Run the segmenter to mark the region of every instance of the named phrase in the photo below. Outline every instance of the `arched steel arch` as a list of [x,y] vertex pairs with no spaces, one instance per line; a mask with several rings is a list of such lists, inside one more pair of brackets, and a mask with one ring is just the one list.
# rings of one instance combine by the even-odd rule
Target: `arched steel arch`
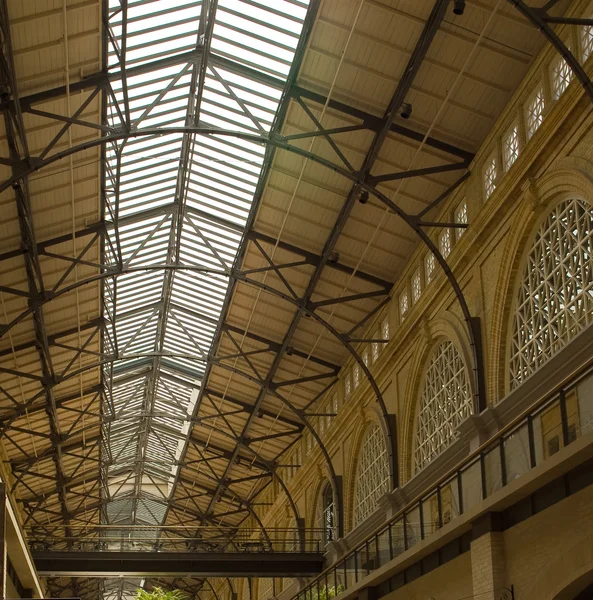
[[[234,366],[224,363],[213,357],[208,362],[233,373],[250,381],[274,396],[301,421],[317,442],[324,457],[334,485],[337,485],[337,475],[330,456],[321,438],[317,433],[304,412],[296,407],[273,387],[266,386],[264,382]],[[298,509],[290,492],[282,477],[277,472],[276,467],[247,444],[224,430],[208,424],[207,427],[228,438],[236,444],[254,456],[260,464],[266,466],[271,476],[277,480],[281,488],[286,494],[296,522],[298,522],[300,517]],[[46,387],[53,388],[63,382],[77,377],[86,371],[93,370],[117,361],[136,360],[143,356],[136,353],[130,356],[124,357],[113,356],[91,363],[72,371],[57,382],[49,383]],[[225,489],[237,497],[256,519],[265,532],[265,528],[253,510],[250,503],[242,498],[235,492],[227,488]],[[18,409],[13,416],[4,422],[0,431],[0,438],[13,422],[27,406]],[[38,397],[44,394],[44,389],[29,400],[30,405]],[[20,477],[24,476],[33,465],[32,462],[28,468],[21,472]],[[195,357],[196,361],[202,363],[201,357]],[[167,354],[167,357],[175,358],[175,354]],[[146,357],[153,356],[150,352]]]
[[[150,128],[127,132],[118,132],[87,142],[37,161],[27,169],[0,185],[0,191],[12,185],[18,186],[19,180],[48,165],[86,149],[118,140],[142,136],[189,132],[197,135],[230,136],[256,143],[270,146],[290,152],[319,164],[345,177],[362,190],[372,194],[393,212],[405,221],[409,226],[428,247],[444,270],[453,288],[467,323],[474,357],[475,396],[477,405],[481,406],[485,403],[480,398],[480,393],[482,374],[481,359],[470,312],[460,287],[442,255],[422,228],[422,222],[409,215],[372,185],[359,178],[357,174],[324,158],[290,144],[280,136],[263,136],[234,131],[224,131],[214,128],[190,127]],[[313,318],[344,346],[358,364],[369,381],[381,408],[386,424],[386,429],[390,438],[387,444],[390,456],[390,471],[393,488],[397,485],[397,465],[395,432],[387,418],[387,410],[378,386],[372,375],[359,354],[348,340],[312,309],[286,294],[249,278],[236,271],[227,274],[217,270],[212,272],[225,275],[273,294],[293,304],[300,313],[307,314]],[[38,300],[30,303],[29,307],[4,328],[2,335],[35,310],[57,297],[93,281],[116,276],[125,272],[131,272],[134,268],[126,270],[116,267],[69,285]],[[309,427],[314,438],[322,450],[331,472],[335,477],[335,473],[327,452],[318,435]],[[191,268],[172,265],[154,267],[138,267],[139,270]],[[198,268],[202,272],[208,272],[208,269]],[[283,396],[275,392],[281,401]],[[344,514],[342,505],[339,514]],[[335,478],[333,484],[337,490]]]
[[[0,185],[0,192],[12,185],[17,184],[19,180],[34,173],[43,167],[84,150],[114,141],[123,140],[133,137],[163,135],[174,133],[190,133],[198,135],[233,137],[258,144],[272,146],[278,149],[287,151],[325,167],[344,177],[364,191],[372,195],[404,221],[428,248],[444,271],[457,299],[467,324],[474,362],[474,399],[475,407],[480,410],[486,407],[483,395],[482,369],[480,353],[481,344],[477,338],[470,311],[460,286],[445,259],[423,228],[425,226],[422,220],[406,212],[373,185],[360,178],[358,173],[347,169],[338,164],[306,150],[290,144],[281,136],[271,136],[251,134],[238,131],[226,131],[209,127],[182,126],[182,127],[147,128],[126,132],[117,132],[89,141],[66,150],[61,151],[39,161],[35,160],[29,167]],[[5,327],[4,333],[23,318],[52,298],[47,298],[33,304],[16,319]],[[112,271],[70,285],[64,290],[71,290],[85,283],[117,274],[117,268]],[[370,375],[365,366],[364,370],[366,377]],[[357,362],[362,363],[362,359],[358,356]],[[177,268],[173,266],[160,268]]]

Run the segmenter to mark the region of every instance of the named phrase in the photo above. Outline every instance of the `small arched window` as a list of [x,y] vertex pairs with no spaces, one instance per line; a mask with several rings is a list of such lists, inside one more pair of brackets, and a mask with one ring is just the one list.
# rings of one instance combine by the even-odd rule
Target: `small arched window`
[[468,373],[463,360],[452,341],[444,341],[435,348],[431,356],[424,378],[416,429],[414,459],[415,471],[421,470],[449,446],[455,438],[457,427],[472,413],[472,399]]
[[379,425],[373,424],[368,429],[365,435],[358,460],[356,475],[356,488],[354,512],[354,526],[358,525],[376,510],[379,498],[389,491],[390,484],[389,461],[385,440]]
[[570,199],[556,206],[537,230],[521,271],[521,279],[516,297],[510,349],[510,388],[514,389],[537,370],[572,339],[593,321],[593,207],[581,199]]
[[333,489],[328,480],[324,485],[318,502],[317,526],[320,531],[322,542],[326,544],[334,540],[336,523],[335,518],[335,507]]

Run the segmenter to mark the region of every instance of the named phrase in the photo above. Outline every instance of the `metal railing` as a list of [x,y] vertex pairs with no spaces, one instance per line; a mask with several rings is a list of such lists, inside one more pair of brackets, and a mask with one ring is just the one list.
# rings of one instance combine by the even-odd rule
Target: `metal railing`
[[265,535],[261,529],[240,529],[229,527],[114,525],[87,525],[81,526],[71,525],[45,526],[35,525],[26,528],[26,534],[32,551],[124,551],[153,552],[264,553],[280,552],[289,553],[322,553],[324,544],[324,529],[292,529],[268,528]]
[[552,392],[548,393],[450,471],[428,490],[409,503],[392,518],[342,558],[315,578],[295,596],[292,600],[314,600],[333,597],[348,589],[375,570],[383,566],[514,480],[520,477],[581,436],[593,430],[593,362],[573,374]]

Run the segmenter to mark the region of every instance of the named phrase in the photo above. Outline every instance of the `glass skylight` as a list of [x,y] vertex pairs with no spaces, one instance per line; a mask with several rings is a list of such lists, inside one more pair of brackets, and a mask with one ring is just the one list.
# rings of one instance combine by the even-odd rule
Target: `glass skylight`
[[[131,135],[105,147],[104,203],[107,228],[104,259],[111,267],[123,266],[124,273],[104,283],[104,312],[108,325],[104,338],[105,351],[116,352],[120,359],[104,371],[109,401],[103,409],[115,418],[104,428],[104,454],[107,458],[105,521],[114,524],[162,524],[166,516],[166,506],[185,446],[211,348],[229,286],[228,274],[236,259],[262,171],[265,146],[235,137],[165,131],[186,126],[216,128],[251,134],[270,133],[307,13],[308,0],[219,0],[217,6],[193,0],[135,0],[123,6],[116,0],[109,0],[108,63],[111,80],[105,124]],[[268,86],[270,75],[278,83]],[[138,135],[149,128],[151,135]]]

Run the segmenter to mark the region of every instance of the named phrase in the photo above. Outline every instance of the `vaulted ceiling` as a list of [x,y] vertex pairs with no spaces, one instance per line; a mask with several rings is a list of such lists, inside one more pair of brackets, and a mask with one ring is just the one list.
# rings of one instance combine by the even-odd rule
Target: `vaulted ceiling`
[[[464,15],[456,16],[446,0],[203,0],[45,0],[4,0],[1,7],[3,110],[0,138],[0,240],[0,398],[2,450],[14,476],[12,490],[22,508],[26,527],[60,527],[68,539],[90,525],[152,525],[160,538],[170,535],[161,526],[208,525],[236,529],[248,516],[258,523],[257,496],[273,481],[286,491],[282,461],[307,428],[317,436],[315,414],[346,361],[359,358],[370,343],[367,333],[420,239],[403,216],[424,214],[467,174],[472,159],[544,41],[508,1],[468,0]],[[360,203],[365,186],[375,186],[400,212],[372,195]],[[104,594],[126,595],[125,584],[105,584]],[[412,104],[410,119],[401,118],[402,103]],[[61,593],[83,593],[66,580]],[[560,1],[553,10],[564,13],[567,4]]]

